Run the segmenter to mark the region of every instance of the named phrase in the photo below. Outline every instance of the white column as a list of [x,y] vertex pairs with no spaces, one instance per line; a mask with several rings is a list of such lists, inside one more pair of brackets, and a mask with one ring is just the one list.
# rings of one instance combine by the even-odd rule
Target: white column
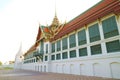
[[60,41],[60,49],[61,47],[60,51],[62,51],[62,38]]
[[67,45],[69,50],[70,48],[69,44],[70,44],[69,40],[69,36],[67,36],[67,40],[68,44]]
[[44,47],[43,51],[45,55],[46,53],[46,43],[44,43],[43,47],[44,45]]
[[68,54],[68,60],[70,57],[69,50],[70,52],[69,43],[69,36],[67,36],[67,40],[68,44],[67,43],[68,49],[67,48]]
[[[52,67],[51,62],[51,43],[49,41],[48,46],[48,64],[47,68],[48,66],[47,71],[50,72],[51,72],[51,65]],[[41,68],[41,67],[40,66],[40,68]]]
[[48,46],[48,61],[51,61],[51,43],[49,43]]
[[43,62],[45,62],[45,55],[43,55]]
[[[118,16],[118,24],[119,36],[120,34],[120,13]],[[120,40],[120,39],[119,38],[119,40]]]
[[118,29],[119,35],[120,33],[120,15],[116,15],[116,17],[115,15],[116,19]]
[[70,51],[68,50],[67,49],[68,59],[70,59]]
[[[86,29],[86,36],[87,44],[91,43],[90,42],[89,35],[88,28],[89,27],[85,26],[86,27],[85,31]],[[88,56],[91,56],[91,50],[89,45],[88,44],[87,49]]]
[[78,47],[78,33],[76,31],[75,35],[76,39],[76,47]]
[[79,51],[77,47],[78,47],[78,35],[76,31],[75,35],[76,41],[76,57],[79,57]]
[[60,48],[61,59],[62,61],[62,38],[60,41],[60,47],[61,49]]
[[55,46],[55,54],[57,51],[57,42],[54,42]]
[[[100,32],[100,36],[101,40],[104,40],[104,34],[102,26],[102,23],[100,19],[98,19],[98,27]],[[105,42],[102,41],[101,46],[103,56],[104,55],[108,54],[107,53],[106,45]]]
[[51,53],[51,49],[50,42],[48,44],[48,54]]
[[56,59],[56,54],[54,54],[55,56],[55,61]]

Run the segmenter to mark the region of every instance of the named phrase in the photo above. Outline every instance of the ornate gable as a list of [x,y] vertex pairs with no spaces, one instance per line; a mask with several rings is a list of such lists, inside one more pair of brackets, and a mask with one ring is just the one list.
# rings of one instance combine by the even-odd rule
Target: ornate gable
[[56,13],[53,19],[52,23],[49,27],[48,25],[46,26],[41,26],[43,25],[40,26],[42,33],[42,37],[46,39],[44,40],[51,40],[49,39],[54,38],[55,35],[61,30],[64,25],[65,24],[60,24],[58,19],[56,15]]
[[53,34],[54,34],[56,30],[60,25],[59,21],[56,15],[55,14],[55,18],[54,16],[51,26],[50,24],[50,29]]

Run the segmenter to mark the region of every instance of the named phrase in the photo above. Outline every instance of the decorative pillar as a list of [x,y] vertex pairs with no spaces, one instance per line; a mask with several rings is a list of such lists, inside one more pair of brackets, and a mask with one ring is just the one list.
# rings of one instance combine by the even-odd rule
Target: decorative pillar
[[[100,36],[101,40],[104,40],[104,34],[102,26],[102,23],[100,19],[96,20],[98,21],[98,27],[100,32]],[[101,44],[102,54],[105,55],[107,54],[107,51],[105,42],[101,42]]]
[[75,47],[76,51],[76,56],[79,57],[79,53],[78,46],[78,35],[77,30],[75,34],[76,42],[76,49]]
[[118,27],[118,31],[120,35],[120,15],[116,15],[115,18],[116,16],[116,20]]
[[67,48],[68,55],[68,59],[70,59],[70,57],[69,50],[70,52],[69,43],[69,36],[67,36],[67,40],[68,44],[67,43],[68,49]]
[[[86,32],[86,36],[87,44],[88,44],[90,43],[89,34],[88,28],[86,24],[85,26],[86,30],[85,28]],[[90,45],[87,46],[87,50],[88,56],[91,56],[91,52]]]

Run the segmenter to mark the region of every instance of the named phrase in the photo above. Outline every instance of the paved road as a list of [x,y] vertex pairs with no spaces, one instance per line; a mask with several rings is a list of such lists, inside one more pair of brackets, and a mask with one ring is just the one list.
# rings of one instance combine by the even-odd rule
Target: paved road
[[117,79],[104,78],[98,77],[93,77],[87,76],[73,75],[64,74],[52,73],[48,73],[38,72],[32,71],[18,70],[0,70],[0,80],[119,80]]

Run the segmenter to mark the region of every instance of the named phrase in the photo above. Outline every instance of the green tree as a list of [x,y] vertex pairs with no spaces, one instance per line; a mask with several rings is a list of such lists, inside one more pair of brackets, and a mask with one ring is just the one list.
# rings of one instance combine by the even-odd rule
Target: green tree
[[0,60],[0,65],[2,65],[2,62]]

